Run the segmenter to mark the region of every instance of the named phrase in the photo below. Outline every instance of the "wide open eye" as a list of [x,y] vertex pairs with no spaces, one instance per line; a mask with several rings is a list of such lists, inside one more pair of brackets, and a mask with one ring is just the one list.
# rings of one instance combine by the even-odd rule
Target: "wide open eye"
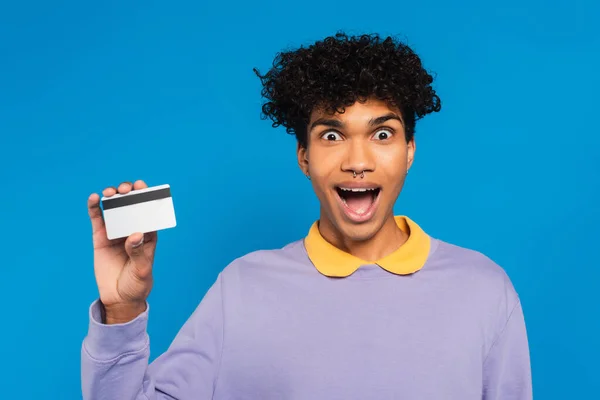
[[341,135],[337,132],[333,131],[326,131],[328,132],[324,132],[321,136],[321,138],[327,141],[337,141],[342,140],[342,139]]
[[387,129],[379,129],[373,136],[374,139],[377,140],[386,140],[390,139],[393,134],[393,133],[391,130]]

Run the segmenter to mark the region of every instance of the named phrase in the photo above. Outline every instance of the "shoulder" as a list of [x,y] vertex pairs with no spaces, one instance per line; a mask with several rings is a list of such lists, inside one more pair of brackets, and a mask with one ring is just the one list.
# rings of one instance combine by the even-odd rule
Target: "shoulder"
[[231,277],[243,275],[248,276],[252,276],[268,274],[278,271],[293,271],[299,265],[303,265],[302,261],[306,258],[302,240],[298,240],[287,244],[280,248],[255,250],[233,260],[225,267],[221,273],[222,277]]
[[233,260],[227,267],[227,269],[246,268],[254,266],[263,266],[275,263],[280,263],[284,261],[296,260],[301,253],[303,244],[301,239],[287,244],[280,248],[255,250]]
[[509,305],[514,305],[518,300],[518,295],[506,270],[489,256],[483,252],[433,238],[434,244],[434,250],[431,255],[431,268],[438,272],[455,285],[465,290],[470,291],[483,297],[492,297],[498,300],[503,300]]
[[461,246],[438,239],[432,239],[434,250],[431,255],[431,263],[447,272],[462,275],[466,274],[479,279],[492,281],[505,281],[508,277],[506,270],[485,253],[477,250]]
[[494,337],[503,328],[515,309],[520,305],[520,298],[505,268],[500,265],[487,255],[479,251],[434,239],[434,246],[431,256],[431,266],[430,271],[443,286],[456,298],[460,299],[461,306],[472,315],[477,316],[479,320],[486,321],[484,325],[490,337]]

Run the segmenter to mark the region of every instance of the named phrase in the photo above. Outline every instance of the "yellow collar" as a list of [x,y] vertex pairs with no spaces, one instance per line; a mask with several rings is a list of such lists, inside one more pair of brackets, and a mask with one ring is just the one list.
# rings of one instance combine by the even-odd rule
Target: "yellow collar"
[[428,256],[430,247],[430,238],[417,224],[405,216],[394,216],[395,220],[399,228],[410,235],[408,240],[395,251],[382,259],[371,262],[365,261],[339,249],[328,242],[321,235],[318,228],[318,221],[313,223],[304,241],[309,258],[319,272],[330,277],[347,277],[356,271],[361,265],[370,264],[376,264],[392,273],[404,275],[414,273],[422,268]]

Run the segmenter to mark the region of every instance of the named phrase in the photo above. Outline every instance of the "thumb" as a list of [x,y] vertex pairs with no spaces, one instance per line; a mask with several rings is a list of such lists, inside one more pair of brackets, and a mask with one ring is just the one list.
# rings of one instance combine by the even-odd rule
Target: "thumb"
[[133,262],[138,262],[142,261],[145,256],[144,251],[144,233],[136,232],[128,237],[125,243],[125,249],[128,255]]

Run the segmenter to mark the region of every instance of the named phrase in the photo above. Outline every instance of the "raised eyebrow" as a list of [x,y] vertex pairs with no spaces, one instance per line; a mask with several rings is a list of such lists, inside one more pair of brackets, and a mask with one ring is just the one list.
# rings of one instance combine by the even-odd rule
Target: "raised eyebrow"
[[325,118],[319,118],[312,123],[309,128],[309,131],[312,131],[315,127],[320,125],[335,128],[343,128],[345,124],[341,121],[337,119]]
[[378,118],[373,118],[369,121],[369,125],[372,126],[376,126],[382,124],[387,121],[390,120],[395,120],[399,121],[404,127],[404,123],[402,119],[397,114],[393,113],[389,113],[382,116],[376,117]]
[[[335,128],[344,128],[344,123],[338,119],[328,118],[319,118],[312,123],[309,128],[309,131],[312,131],[315,127],[319,126],[323,126]],[[369,126],[376,126],[384,123],[389,120],[396,120],[400,122],[404,127],[404,123],[401,117],[394,113],[389,113],[375,118],[371,118],[368,122]]]

